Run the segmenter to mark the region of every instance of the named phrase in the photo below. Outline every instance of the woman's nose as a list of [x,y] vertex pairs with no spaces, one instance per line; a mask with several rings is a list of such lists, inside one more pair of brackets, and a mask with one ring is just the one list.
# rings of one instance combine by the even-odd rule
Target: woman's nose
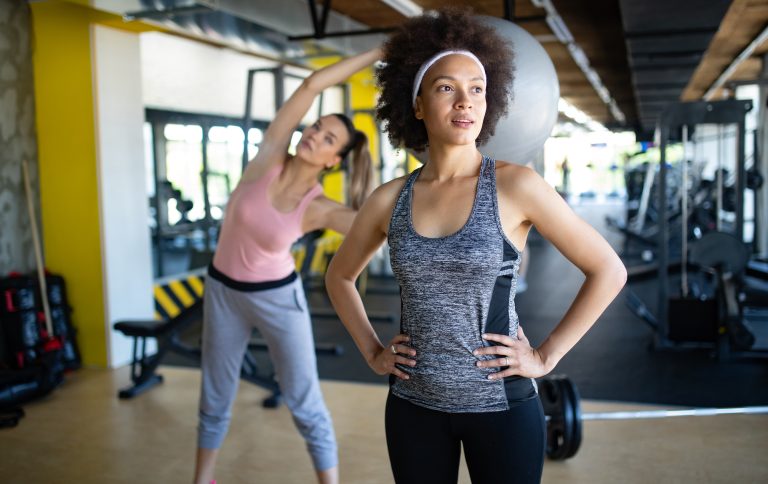
[[466,109],[472,107],[472,103],[468,93],[460,89],[457,93],[456,103],[455,104],[457,108]]

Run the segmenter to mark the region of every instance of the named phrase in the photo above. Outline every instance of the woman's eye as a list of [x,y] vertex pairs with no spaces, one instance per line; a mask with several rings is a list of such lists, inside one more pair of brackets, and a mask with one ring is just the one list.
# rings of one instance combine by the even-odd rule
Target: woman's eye
[[474,87],[473,90],[474,93],[478,93],[479,94],[484,92],[482,87],[478,86],[476,87]]
[[448,92],[452,90],[452,87],[447,85],[442,85],[438,87],[438,91],[443,92]]
[[329,137],[326,137],[325,140],[329,145],[332,145],[333,144],[333,140]]

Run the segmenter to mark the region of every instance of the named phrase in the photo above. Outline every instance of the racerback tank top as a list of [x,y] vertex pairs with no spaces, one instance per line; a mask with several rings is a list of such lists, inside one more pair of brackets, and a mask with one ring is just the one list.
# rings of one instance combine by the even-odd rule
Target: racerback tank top
[[466,224],[456,232],[445,237],[431,238],[419,235],[413,227],[412,214],[413,187],[422,169],[417,169],[407,179],[396,202],[390,223],[388,238],[392,270],[400,286],[402,311],[400,331],[410,336],[410,344],[417,352],[415,367],[402,367],[410,376],[409,380],[390,377],[392,394],[418,405],[445,412],[485,412],[507,410],[509,406],[536,396],[535,384],[532,379],[512,376],[502,381],[486,379],[498,368],[478,368],[475,363],[480,359],[493,359],[497,356],[474,356],[473,350],[491,344],[480,337],[485,331],[517,337],[518,319],[514,304],[517,277],[521,254],[503,233],[498,209],[494,160],[483,156],[472,210]]

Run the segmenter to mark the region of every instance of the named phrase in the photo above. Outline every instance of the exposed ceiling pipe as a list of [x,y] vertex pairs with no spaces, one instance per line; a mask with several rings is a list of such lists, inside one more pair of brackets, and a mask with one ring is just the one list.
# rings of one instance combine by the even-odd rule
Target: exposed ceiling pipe
[[[206,5],[214,9],[235,16],[289,37],[312,29],[313,23],[305,0],[196,0],[197,4]],[[333,37],[329,36],[315,43],[323,47],[346,55],[350,55],[364,51],[381,44],[387,38],[383,33],[363,36],[345,37]],[[329,10],[326,25],[326,32],[338,32],[367,29],[368,27],[352,19],[333,10]]]
[[743,62],[752,55],[756,48],[763,44],[768,38],[768,27],[766,27],[732,62],[710,87],[705,93],[703,97],[704,101],[710,101],[717,90],[721,88],[726,81],[731,77],[741,63]]
[[557,38],[562,43],[566,46],[573,59],[593,87],[600,98],[608,107],[611,114],[619,123],[624,124],[626,121],[626,117],[610,94],[597,73],[591,66],[587,57],[583,50],[576,42],[570,31],[550,0],[531,0],[536,7],[546,10],[546,22]]
[[423,12],[423,8],[417,4],[409,0],[380,0],[385,4],[407,17],[410,17],[419,15]]

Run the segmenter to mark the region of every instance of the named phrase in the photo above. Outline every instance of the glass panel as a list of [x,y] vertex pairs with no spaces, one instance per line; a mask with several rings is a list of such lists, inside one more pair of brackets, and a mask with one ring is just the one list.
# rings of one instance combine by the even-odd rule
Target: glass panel
[[238,126],[231,125],[227,126],[214,126],[209,131],[209,142],[207,146],[208,168],[208,193],[211,210],[211,217],[215,220],[221,220],[230,194],[241,177],[242,167],[242,155],[244,136],[242,129]]
[[263,131],[258,128],[249,128],[248,139],[251,144],[257,145],[261,143],[263,139]]
[[153,150],[154,142],[152,132],[152,126],[149,122],[145,122],[143,128],[144,151],[145,169],[145,182],[148,196],[153,197],[155,194],[155,185],[154,180],[155,176],[154,171],[155,162],[154,157],[154,148]]
[[290,145],[288,149],[289,154],[291,155],[295,155],[296,151],[296,147],[298,144],[300,140],[302,135],[301,131],[295,131],[292,136],[291,139]]
[[167,124],[164,130],[166,140],[166,178],[175,190],[179,191],[182,199],[191,202],[191,206],[179,203],[174,199],[169,200],[168,215],[168,224],[173,225],[180,222],[195,221],[203,219],[205,214],[203,194],[200,174],[202,170],[202,127],[198,125],[179,125]]
[[322,115],[324,115],[344,112],[344,93],[343,88],[339,86],[335,86],[327,89],[323,93],[323,98]]
[[[149,109],[145,129],[145,144],[148,178],[153,193],[155,184],[152,164],[159,145],[163,152],[158,154],[160,213],[156,215],[153,210],[150,226],[157,237],[153,237],[153,249],[155,253],[155,277],[162,277],[205,266],[216,244],[220,222],[224,215],[226,204],[242,173],[242,155],[244,135],[239,119],[190,114],[157,112]],[[250,159],[256,154],[263,138],[265,123],[255,120],[256,127],[250,129],[248,135],[248,150]],[[211,220],[206,222],[203,183],[203,136],[206,136],[207,189]],[[152,122],[160,129],[160,137],[154,140]],[[169,117],[175,122],[165,123]]]
[[275,84],[274,75],[270,72],[257,72],[254,77],[254,83],[252,96],[252,106],[251,115],[253,119],[264,120],[270,120],[274,118],[275,114]]

